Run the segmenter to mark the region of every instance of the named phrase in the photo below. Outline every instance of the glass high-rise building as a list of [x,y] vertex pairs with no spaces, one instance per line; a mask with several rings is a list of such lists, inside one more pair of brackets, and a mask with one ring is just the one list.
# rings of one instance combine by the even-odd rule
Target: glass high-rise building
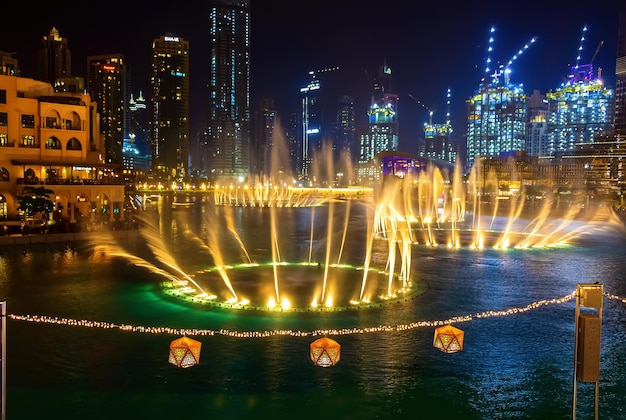
[[525,150],[528,156],[541,156],[543,157],[551,155],[551,150],[548,133],[548,103],[544,95],[537,90],[534,90],[533,94],[527,98],[527,116],[528,120],[527,127],[527,137]]
[[449,107],[450,107],[450,99],[451,93],[449,88],[447,91],[447,100],[448,110],[446,114],[446,121],[442,124],[434,124],[432,121],[433,112],[431,110],[429,122],[424,124],[424,142],[418,148],[418,156],[425,157],[436,160],[444,161],[452,164],[456,163],[458,155],[458,150],[451,137],[453,130],[451,123]]
[[235,180],[242,181],[248,178],[250,169],[250,14],[250,0],[213,0],[209,11],[209,49],[208,120],[206,136],[208,147],[202,149],[209,157],[199,159],[207,166],[201,170],[212,180]]
[[309,178],[313,158],[315,154],[320,152],[322,148],[322,116],[320,100],[319,96],[320,82],[316,77],[314,72],[309,72],[312,76],[311,81],[304,87],[300,89],[302,105],[302,113],[301,120],[302,124],[301,131],[301,160],[299,166],[300,176],[304,179]]
[[61,37],[59,32],[54,26],[48,35],[44,35],[41,40],[40,47],[38,51],[38,57],[37,66],[38,72],[37,76],[39,80],[47,82],[54,86],[57,80],[71,76],[71,53],[68,47],[68,39]]
[[181,182],[188,178],[189,172],[189,42],[170,33],[153,40],[152,47],[152,77],[151,81],[152,91],[152,172],[163,181],[172,181]]
[[338,152],[338,156],[336,156],[336,161],[342,161],[347,160],[348,163],[354,164],[356,130],[355,102],[352,97],[345,95],[339,98],[337,106],[337,124],[338,130],[336,144],[336,151]]
[[527,114],[526,99],[522,85],[511,83],[506,69],[489,77],[490,81],[484,83],[474,95],[468,101],[467,152],[467,169],[471,168],[478,157],[495,157],[502,154],[525,150]]
[[626,5],[620,14],[619,21],[617,48],[616,69],[615,108],[614,123],[616,132],[626,134]]
[[104,136],[106,159],[108,163],[123,164],[122,156],[123,152],[124,130],[126,125],[127,103],[126,97],[127,87],[126,67],[123,55],[119,54],[87,56],[87,78],[88,92],[97,104],[100,118],[100,129]]
[[562,152],[573,152],[576,144],[592,143],[596,134],[608,131],[611,127],[612,121],[613,92],[605,87],[602,81],[593,72],[593,68],[591,64],[572,66],[570,80],[562,85],[559,89],[546,94],[549,111],[549,148],[548,153],[552,155]]
[[392,72],[390,67],[384,65],[380,67],[378,78],[374,81],[370,107],[368,110],[368,115],[369,129],[367,135],[361,137],[361,142],[359,152],[359,164],[365,164],[374,160],[376,154],[385,151],[398,150],[399,140],[398,109],[398,95],[391,92],[391,76]]
[[280,165],[280,162],[274,162],[272,153],[275,146],[275,140],[281,133],[276,133],[278,117],[273,98],[261,98],[254,113],[254,140],[252,141],[250,157],[251,167],[251,174],[259,176],[263,178],[268,178],[274,175],[273,171],[280,168],[273,165]]

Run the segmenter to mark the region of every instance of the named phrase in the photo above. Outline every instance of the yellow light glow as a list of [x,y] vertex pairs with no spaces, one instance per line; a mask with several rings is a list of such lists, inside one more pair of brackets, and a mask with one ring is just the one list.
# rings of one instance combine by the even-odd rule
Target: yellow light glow
[[281,308],[285,310],[289,309],[292,306],[287,298],[283,298],[281,302]]

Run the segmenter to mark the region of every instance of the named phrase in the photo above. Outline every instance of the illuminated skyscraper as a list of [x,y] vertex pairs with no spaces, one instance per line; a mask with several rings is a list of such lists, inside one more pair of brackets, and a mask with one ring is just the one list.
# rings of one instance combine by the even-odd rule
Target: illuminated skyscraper
[[301,112],[291,112],[285,130],[286,139],[289,157],[291,173],[295,174],[299,173],[298,169],[301,161],[301,149],[299,141],[299,137],[301,122]]
[[609,130],[613,121],[611,112],[612,108],[613,92],[604,86],[602,80],[595,75],[591,64],[573,66],[571,71],[570,80],[562,85],[559,89],[546,94],[549,111],[549,148],[548,153],[552,155],[561,152],[573,152],[575,145],[593,142],[596,134]]
[[398,95],[391,92],[391,79],[392,69],[385,64],[380,66],[378,78],[373,81],[371,103],[368,112],[369,129],[367,134],[361,135],[358,154],[357,172],[359,181],[363,183],[375,181],[381,173],[374,159],[378,153],[386,151],[393,151],[398,149],[399,139],[398,112]]
[[200,159],[209,167],[200,169],[211,179],[220,179],[243,180],[247,178],[250,170],[250,9],[249,0],[213,0],[209,11],[209,43],[210,47],[208,97],[209,102],[207,136],[208,147],[202,149],[209,157]]
[[188,162],[189,146],[189,42],[180,37],[169,34],[152,40],[152,77],[151,81],[152,91],[152,172],[165,181],[174,181],[179,182],[185,180],[189,174],[189,166]]
[[87,74],[88,92],[98,105],[98,113],[100,117],[100,129],[104,137],[107,163],[123,164],[122,154],[127,107],[126,94],[127,90],[126,81],[126,68],[123,55],[118,54],[87,57]]
[[395,94],[385,94],[380,102],[373,103],[368,111],[369,123],[368,144],[361,144],[360,161],[365,162],[373,159],[376,154],[383,151],[397,150],[398,146],[398,133],[397,108],[398,96]]
[[501,154],[524,150],[526,137],[526,97],[521,84],[514,84],[509,81],[506,71],[497,72],[490,76],[491,81],[483,85],[468,101],[467,156],[467,169],[471,168],[477,157],[494,157]]
[[445,161],[451,163],[455,163],[458,153],[453,144],[450,137],[452,130],[452,128],[449,122],[442,124],[424,124],[424,130],[425,140],[423,150],[418,151],[419,156],[426,157],[432,159]]
[[272,153],[275,146],[274,141],[275,137],[282,134],[275,132],[278,118],[273,99],[269,98],[263,98],[259,103],[254,113],[254,132],[250,157],[252,174],[268,177],[272,176],[272,170],[277,168],[272,165],[280,162],[272,162]]
[[527,110],[528,120],[527,129],[526,154],[529,156],[547,156],[551,155],[551,151],[548,134],[548,104],[545,95],[541,94],[537,89],[527,98]]
[[[467,100],[468,111],[466,171],[469,171],[478,158],[494,157],[504,154],[513,154],[519,151],[524,151],[526,146],[526,132],[527,116],[526,97],[522,84],[515,84],[510,81],[511,65],[537,38],[533,38],[512,57],[506,65],[502,64],[495,69],[490,67],[491,57],[487,57],[484,76],[477,92]],[[488,52],[491,54],[495,28],[491,27]]]
[[151,162],[149,116],[145,99],[141,91],[137,97],[131,94],[128,104],[127,121],[128,128],[124,139],[123,150],[123,160],[126,177],[135,179],[139,176],[149,172],[151,169]]
[[135,139],[135,144],[141,153],[150,153],[151,147],[150,141],[151,141],[150,117],[145,98],[143,97],[143,93],[140,91],[137,97],[131,94],[129,99],[127,120],[128,130],[127,130],[129,138],[132,133]]
[[368,112],[369,130],[367,135],[362,136],[359,154],[359,163],[366,163],[372,161],[377,153],[385,151],[392,151],[398,149],[399,140],[398,119],[398,95],[390,91],[391,81],[391,68],[385,65],[380,68],[379,76],[374,84],[373,93],[371,97],[371,104]]
[[336,120],[337,129],[334,146],[336,167],[342,175],[344,182],[350,182],[352,179],[352,169],[354,165],[356,130],[356,125],[355,106],[353,98],[349,96],[343,96],[339,98],[337,106],[337,122]]
[[615,111],[615,120],[614,120],[616,131],[619,133],[626,134],[626,8],[621,11],[619,19],[618,38],[617,42],[618,46],[617,50],[616,69]]
[[42,36],[40,47],[38,51],[38,80],[48,82],[54,86],[57,80],[63,78],[71,76],[71,53],[68,47],[68,39],[60,36],[59,32],[54,26],[48,35]]
[[452,140],[451,136],[453,131],[450,118],[449,105],[450,107],[450,89],[447,90],[447,99],[448,111],[446,115],[446,122],[443,124],[433,124],[432,119],[433,112],[431,110],[429,123],[424,124],[424,132],[425,140],[417,155],[447,162],[455,165],[458,155],[458,149]]
[[302,125],[301,132],[301,159],[299,163],[299,171],[302,178],[308,179],[313,156],[316,152],[321,150],[322,144],[322,125],[319,92],[320,86],[320,82],[313,71],[310,71],[311,79],[307,86],[301,88],[300,92],[302,96],[302,114],[301,121]]

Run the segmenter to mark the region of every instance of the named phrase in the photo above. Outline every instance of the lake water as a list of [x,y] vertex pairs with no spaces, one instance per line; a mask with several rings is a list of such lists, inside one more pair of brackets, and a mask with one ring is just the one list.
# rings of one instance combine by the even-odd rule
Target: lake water
[[[398,418],[527,419],[572,419],[575,298],[501,316],[480,317],[475,315],[526,307],[533,303],[566,297],[581,283],[602,282],[606,293],[614,297],[626,297],[626,235],[619,229],[598,225],[588,228],[571,246],[528,250],[510,250],[431,247],[416,245],[412,250],[411,278],[422,292],[405,301],[370,309],[331,312],[287,313],[264,311],[235,311],[193,306],[164,295],[159,272],[135,264],[131,258],[116,257],[98,247],[105,242],[104,236],[93,243],[63,243],[0,248],[0,295],[7,303],[7,417],[14,419],[208,418],[345,419]],[[603,306],[599,412],[602,419],[626,419],[626,302],[605,296]],[[161,214],[155,234],[175,262],[187,273],[212,265],[212,259],[190,236],[205,237],[218,229],[202,210],[192,209]],[[311,208],[279,209],[281,257],[302,262],[312,250],[316,261],[325,259],[322,234],[328,231],[323,208],[315,209],[316,231],[310,246]],[[271,261],[269,209],[225,209],[252,260]],[[168,363],[169,343],[181,335],[166,332],[154,333],[152,327],[207,330],[215,334],[191,337],[202,343],[200,363],[184,370]],[[446,354],[433,347],[434,327],[412,324],[467,316],[472,319],[452,324],[465,332],[464,350]],[[309,333],[325,329],[345,332],[329,336],[341,345],[341,361],[329,368],[316,367],[309,358],[309,344],[319,337]],[[365,245],[365,210],[353,206],[343,260],[356,265],[362,264]],[[593,418],[595,383],[578,383],[578,419]],[[129,253],[158,264],[147,239],[118,244]],[[226,238],[222,225],[219,235],[226,261],[245,261],[241,247]],[[243,338],[221,333],[225,330],[238,333],[288,330],[305,334]],[[32,322],[34,316],[58,318],[58,322]],[[338,222],[332,233],[341,238],[342,222]],[[374,251],[384,254],[385,244],[378,244]],[[106,323],[85,326],[82,320]],[[141,327],[128,331],[118,325]],[[381,326],[380,331],[356,333]]]

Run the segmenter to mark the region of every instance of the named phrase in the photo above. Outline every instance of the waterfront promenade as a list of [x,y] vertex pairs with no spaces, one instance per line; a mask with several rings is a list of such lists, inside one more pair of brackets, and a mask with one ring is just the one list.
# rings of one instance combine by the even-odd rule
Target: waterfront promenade
[[[39,244],[88,241],[97,242],[99,236],[103,236],[103,231],[85,231],[83,232],[31,234],[22,235],[20,234],[15,234],[0,236],[0,247],[7,246],[19,246]],[[131,239],[136,238],[139,233],[139,229],[115,230],[106,231],[107,236],[111,236],[116,239]]]

